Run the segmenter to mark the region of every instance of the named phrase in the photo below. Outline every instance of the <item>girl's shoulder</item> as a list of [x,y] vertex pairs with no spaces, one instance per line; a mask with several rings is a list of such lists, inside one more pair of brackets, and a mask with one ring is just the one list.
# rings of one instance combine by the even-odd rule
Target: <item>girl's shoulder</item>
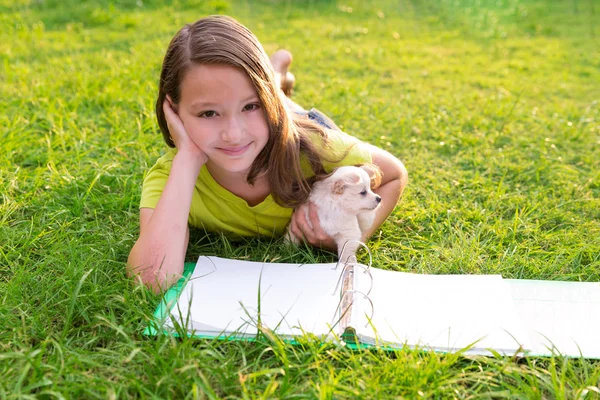
[[[371,152],[369,148],[364,142],[353,136],[338,129],[333,129],[325,128],[323,132],[311,131],[306,132],[308,139],[312,144],[318,153],[324,168],[328,173],[339,166],[363,164],[372,162]],[[310,171],[310,168],[305,169]]]
[[363,164],[372,162],[371,152],[368,146],[363,142],[357,138],[346,133],[340,130],[327,130],[327,146],[324,147],[323,165],[326,171],[330,172],[334,169],[340,166]]
[[175,156],[177,152],[177,148],[168,148],[168,149],[163,155],[159,157],[152,168],[157,168],[166,167],[170,169],[172,163]]
[[170,149],[157,160],[151,168],[146,171],[143,181],[140,207],[154,208],[158,202],[168,179],[171,170],[173,159],[177,151],[176,149]]
[[325,149],[329,147],[334,151],[344,151],[351,147],[363,144],[360,140],[353,136],[341,130],[329,117],[319,110],[315,108],[311,108],[310,110],[300,113],[314,123],[318,124],[321,128],[322,132],[311,130],[307,130],[307,133],[311,142],[320,149]]

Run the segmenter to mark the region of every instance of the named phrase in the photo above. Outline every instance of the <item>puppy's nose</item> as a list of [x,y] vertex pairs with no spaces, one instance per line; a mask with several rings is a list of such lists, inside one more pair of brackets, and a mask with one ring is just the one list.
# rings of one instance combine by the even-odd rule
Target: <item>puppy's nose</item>
[[378,195],[376,195],[376,202],[379,203],[381,202],[381,197]]

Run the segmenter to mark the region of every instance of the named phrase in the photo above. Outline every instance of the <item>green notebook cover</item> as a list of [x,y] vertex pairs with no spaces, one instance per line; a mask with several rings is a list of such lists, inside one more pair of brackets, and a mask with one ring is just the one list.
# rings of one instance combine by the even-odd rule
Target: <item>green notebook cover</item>
[[167,334],[175,334],[173,332],[162,329],[162,324],[168,315],[170,310],[177,301],[179,296],[193,271],[194,271],[196,263],[190,262],[184,264],[184,270],[182,276],[182,278],[165,293],[162,298],[153,314],[153,320],[150,321],[143,332],[144,335],[149,335],[153,336],[159,334],[159,328],[161,332]]
[[[561,321],[570,321],[565,328],[576,342],[583,341],[585,352],[578,348],[574,350],[563,346],[568,351],[561,354],[574,357],[600,358],[597,345],[592,345],[584,341],[593,337],[600,325],[590,325],[590,329],[576,329],[570,328],[589,320],[580,316],[582,310],[600,310],[600,284],[591,282],[563,282],[504,279],[503,282],[510,288],[512,301],[518,304],[516,310],[524,316],[525,322],[543,317],[545,324],[557,320],[555,314],[559,316]],[[276,337],[286,343],[297,344],[302,343],[289,336],[273,336],[269,330],[260,330],[256,336],[244,336],[233,333],[210,335],[191,332],[179,328],[165,327],[166,322],[196,267],[196,263],[185,263],[182,278],[165,293],[144,330],[143,334],[152,336],[161,335],[194,337],[198,339],[247,341],[262,340],[270,341]],[[386,350],[399,350],[407,348],[422,350],[426,349],[399,343],[394,344],[382,342],[374,344],[358,342],[356,334],[349,329],[336,342],[353,349],[364,348],[376,348]],[[520,355],[535,356],[549,356],[560,353],[560,348],[532,348],[517,350]],[[389,291],[378,293],[379,297],[388,295]],[[467,351],[473,345],[469,345],[458,352]],[[443,353],[448,352],[437,348],[436,351]],[[379,273],[389,274],[394,272],[387,271]],[[562,308],[557,309],[555,303]]]
[[[159,334],[164,334],[178,337],[180,334],[172,330],[165,329],[162,327],[172,308],[176,303],[179,297],[195,268],[196,263],[190,262],[184,263],[184,270],[181,279],[165,293],[162,298],[153,314],[153,319],[147,325],[143,332],[144,335],[151,336],[155,336]],[[373,348],[374,346],[357,342],[355,336],[350,333],[346,333],[342,335],[343,344],[347,347],[355,350],[362,349]],[[228,335],[212,336],[193,334],[187,334],[189,336],[201,339],[237,340],[252,341],[257,339],[254,337],[239,337]],[[290,344],[299,344],[295,339],[282,338],[282,340]],[[386,350],[395,350],[384,346],[375,346]]]

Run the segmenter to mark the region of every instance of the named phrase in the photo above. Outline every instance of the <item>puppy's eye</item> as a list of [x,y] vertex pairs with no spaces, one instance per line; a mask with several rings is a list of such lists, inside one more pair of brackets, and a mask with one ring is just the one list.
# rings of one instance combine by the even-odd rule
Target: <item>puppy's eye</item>
[[365,196],[366,196],[367,192],[366,188],[365,190],[361,191],[360,194],[360,195]]

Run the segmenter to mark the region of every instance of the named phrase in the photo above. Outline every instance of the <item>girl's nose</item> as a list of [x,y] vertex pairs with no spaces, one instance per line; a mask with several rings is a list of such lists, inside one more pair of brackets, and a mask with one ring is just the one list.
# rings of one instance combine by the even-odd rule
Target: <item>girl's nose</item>
[[234,144],[238,143],[242,140],[243,136],[243,124],[239,120],[235,118],[231,118],[226,126],[221,133],[221,139],[227,142]]

